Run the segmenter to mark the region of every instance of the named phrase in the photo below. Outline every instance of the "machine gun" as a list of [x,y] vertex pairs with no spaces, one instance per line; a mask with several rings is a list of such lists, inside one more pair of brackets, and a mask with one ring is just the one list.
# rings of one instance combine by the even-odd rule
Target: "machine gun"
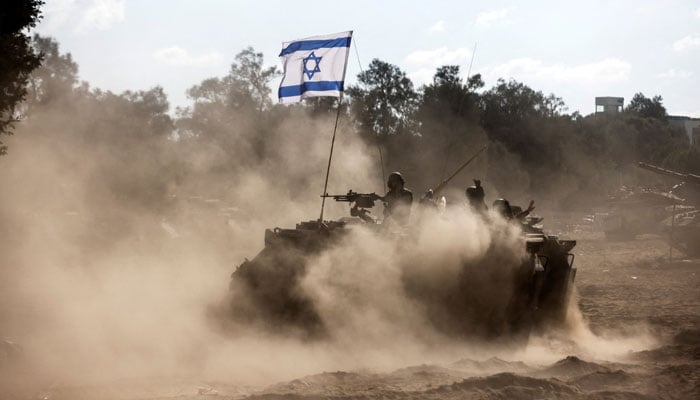
[[374,207],[376,201],[383,200],[383,197],[378,195],[375,193],[359,193],[349,190],[347,194],[343,195],[333,195],[325,194],[320,197],[332,198],[336,201],[341,202],[346,202],[351,203],[352,206],[350,212],[351,216],[355,216],[360,218],[366,222],[375,223],[376,221],[369,216],[370,211],[366,209]]

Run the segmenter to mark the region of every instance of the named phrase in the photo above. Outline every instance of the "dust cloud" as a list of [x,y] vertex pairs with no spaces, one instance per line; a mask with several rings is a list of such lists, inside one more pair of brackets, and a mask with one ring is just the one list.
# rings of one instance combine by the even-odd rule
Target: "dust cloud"
[[[1,360],[8,371],[2,384],[9,391],[57,385],[77,385],[139,377],[185,375],[250,384],[262,384],[327,370],[370,368],[384,370],[419,363],[451,362],[460,357],[539,360],[544,352],[553,359],[570,353],[542,340],[523,350],[458,338],[432,328],[436,323],[457,331],[453,316],[436,314],[438,298],[417,301],[420,295],[453,286],[465,260],[488,271],[515,263],[524,255],[519,231],[492,215],[493,225],[458,205],[440,217],[421,219],[410,241],[384,238],[360,227],[352,231],[347,241],[313,258],[301,285],[316,306],[329,332],[322,340],[310,340],[239,324],[222,331],[211,310],[228,297],[229,277],[238,263],[262,250],[264,229],[317,218],[332,119],[293,115],[280,127],[270,127],[275,148],[263,162],[247,167],[250,149],[242,145],[238,154],[224,153],[206,142],[190,152],[175,149],[178,140],[148,143],[146,153],[111,143],[103,144],[61,130],[69,116],[58,110],[41,120],[24,122],[11,144],[12,152],[0,161],[1,272],[0,289],[0,334],[22,350]],[[376,151],[357,138],[348,123],[341,123],[328,192],[382,191]],[[573,340],[588,344],[583,350],[601,349],[605,340],[590,333],[578,316]],[[497,299],[511,288],[486,285],[475,297]],[[171,178],[156,160],[169,165],[187,162],[188,173]],[[327,203],[327,216],[346,216],[347,205]],[[216,168],[226,156],[236,159],[235,168],[223,171]],[[100,132],[101,136],[119,136],[124,132]],[[483,282],[503,283],[485,275]]]

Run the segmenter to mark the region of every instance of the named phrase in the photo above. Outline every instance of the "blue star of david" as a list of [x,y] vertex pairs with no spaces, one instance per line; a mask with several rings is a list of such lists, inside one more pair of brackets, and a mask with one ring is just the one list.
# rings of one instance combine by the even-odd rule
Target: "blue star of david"
[[[308,57],[302,59],[303,61],[303,72],[307,75],[308,79],[312,79],[316,72],[321,72],[319,66],[320,60],[321,62],[322,57],[316,57],[313,51]],[[308,65],[310,61],[315,62],[315,66],[309,70]]]

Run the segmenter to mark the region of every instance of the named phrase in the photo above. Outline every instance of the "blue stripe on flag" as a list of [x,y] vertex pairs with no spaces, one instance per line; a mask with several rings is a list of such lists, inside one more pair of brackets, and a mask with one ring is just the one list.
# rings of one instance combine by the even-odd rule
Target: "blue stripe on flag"
[[278,98],[287,97],[299,96],[308,91],[343,91],[344,87],[344,81],[319,81],[315,82],[306,82],[300,85],[279,87]]
[[287,55],[294,52],[299,51],[313,50],[321,48],[344,47],[350,47],[351,37],[343,37],[341,38],[325,40],[314,40],[298,41],[290,43],[287,47],[282,50],[279,56]]

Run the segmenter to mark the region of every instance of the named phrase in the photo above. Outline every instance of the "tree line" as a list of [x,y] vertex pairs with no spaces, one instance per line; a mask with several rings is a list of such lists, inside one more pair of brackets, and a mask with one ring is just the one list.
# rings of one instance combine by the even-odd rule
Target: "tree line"
[[[478,174],[499,190],[522,194],[556,195],[559,200],[567,203],[603,196],[619,184],[621,174],[637,180],[634,163],[644,161],[687,172],[700,172],[700,157],[697,146],[691,148],[684,133],[669,124],[661,96],[648,97],[638,92],[623,112],[615,115],[569,113],[564,101],[554,94],[545,94],[518,81],[501,79],[487,89],[479,73],[464,79],[457,64],[438,67],[430,83],[417,88],[401,68],[376,58],[357,77],[357,83],[347,88],[341,111],[343,123],[372,149],[381,150],[385,169],[405,171],[416,190],[426,189],[437,183],[471,151],[489,143],[488,156],[476,166]],[[105,158],[104,172],[129,169],[138,179],[109,180],[114,192],[126,197],[132,192],[142,203],[158,202],[174,184],[197,172],[196,153],[208,152],[207,169],[225,176],[241,169],[269,165],[271,159],[284,158],[278,142],[291,131],[304,128],[304,121],[332,117],[338,104],[334,98],[313,98],[293,107],[273,104],[270,83],[281,73],[274,67],[265,67],[263,55],[250,47],[238,52],[226,76],[208,78],[186,90],[192,105],[171,112],[166,94],[160,86],[117,94],[92,87],[79,79],[78,67],[69,53],[61,53],[57,41],[36,35],[28,43],[31,54],[41,61],[24,65],[34,72],[9,70],[13,91],[3,91],[1,132],[12,132],[12,123],[22,117],[35,127],[65,128],[51,140],[81,141],[95,151],[117,155]],[[299,160],[298,180],[317,171]],[[466,175],[459,184],[467,184],[472,177]],[[141,162],[124,162],[135,157]]]

